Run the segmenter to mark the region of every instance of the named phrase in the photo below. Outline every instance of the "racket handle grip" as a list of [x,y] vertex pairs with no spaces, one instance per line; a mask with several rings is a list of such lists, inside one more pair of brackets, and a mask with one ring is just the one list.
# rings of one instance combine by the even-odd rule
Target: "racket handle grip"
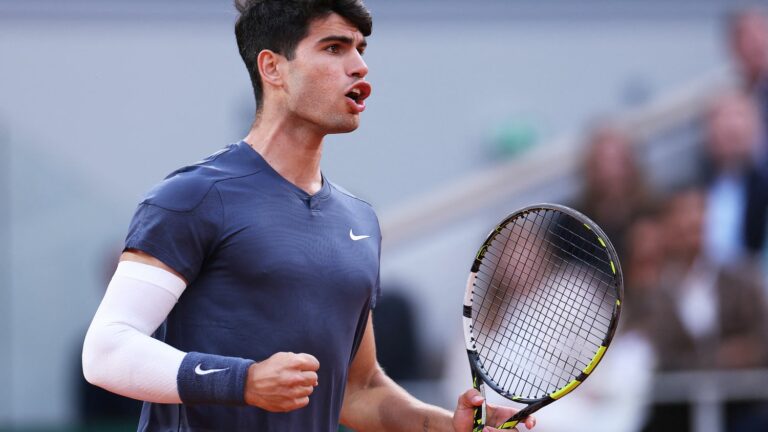
[[474,409],[474,413],[473,432],[481,432],[484,428],[483,419],[482,406],[480,407],[475,407]]
[[509,421],[508,421],[499,426],[498,429],[503,429],[501,430],[507,429],[511,429],[515,427],[519,422],[519,420],[511,420]]

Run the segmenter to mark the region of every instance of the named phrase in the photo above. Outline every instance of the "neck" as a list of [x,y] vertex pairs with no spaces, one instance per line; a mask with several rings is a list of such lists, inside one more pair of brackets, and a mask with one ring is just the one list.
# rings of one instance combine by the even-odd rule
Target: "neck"
[[320,171],[320,164],[324,134],[318,132],[311,127],[299,125],[284,116],[276,118],[268,113],[261,113],[246,137],[243,140],[250,145],[266,160],[269,165],[285,179],[311,195],[316,193],[322,188],[322,179]]

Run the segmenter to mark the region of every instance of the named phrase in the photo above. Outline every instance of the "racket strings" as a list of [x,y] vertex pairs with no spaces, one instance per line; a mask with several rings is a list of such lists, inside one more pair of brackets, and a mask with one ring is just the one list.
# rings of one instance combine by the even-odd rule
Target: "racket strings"
[[[540,358],[544,353],[536,352],[534,357],[526,353],[536,347],[530,340],[537,338],[544,340],[539,332],[552,333],[554,329],[547,325],[546,321],[535,321],[528,323],[533,320],[529,317],[523,317],[523,321],[519,319],[514,324],[520,327],[523,331],[516,336],[505,335],[506,340],[493,337],[494,342],[506,344],[513,343],[521,346],[523,350],[517,352],[517,363],[509,365],[510,356],[503,354],[506,359],[503,369],[509,369],[516,366],[515,373],[520,376],[523,371],[527,371],[526,381],[532,385],[540,387],[546,385],[551,387],[557,384],[539,370],[541,363]],[[543,367],[551,369],[564,366],[562,357],[557,353],[552,345],[552,338],[547,338],[545,344],[537,348],[551,355],[543,358],[551,363]],[[557,365],[554,360],[549,360],[552,354],[559,358],[561,364]],[[508,384],[510,377],[506,374],[507,378],[500,386],[509,388]],[[560,376],[561,379],[567,379],[569,376]],[[498,372],[491,368],[492,373]],[[531,306],[536,306],[535,304],[527,303]],[[512,391],[520,394],[519,390]]]
[[[602,273],[612,279],[612,274],[607,271],[610,265],[610,261],[605,254],[605,252],[601,251],[604,256],[596,255],[588,249],[582,247],[574,248],[571,252],[564,249],[555,242],[546,241],[551,245],[570,255],[581,262],[585,265],[590,267],[595,271]],[[572,234],[576,238],[582,240],[593,249],[599,248],[593,243],[586,243],[587,240],[573,232],[563,225],[558,224],[557,228]],[[577,253],[585,254],[590,258],[597,261],[603,265],[605,269],[601,268],[579,256]],[[557,234],[552,234],[562,243],[566,243],[572,246],[574,246],[572,239],[567,239]],[[607,282],[602,282],[609,285]]]
[[[559,365],[554,364],[556,359],[559,363],[562,363],[558,367],[563,368],[563,358],[560,353],[550,346],[553,343],[551,338],[546,337],[547,330],[551,331],[552,327],[548,326],[542,326],[542,324],[546,324],[546,321],[543,322],[539,321],[529,325],[531,329],[539,329],[545,332],[546,343],[543,347],[544,351],[550,354],[550,358],[553,355],[557,358],[551,362],[550,367]],[[517,369],[526,370],[537,370],[531,367],[533,365],[525,363],[539,363],[536,359],[530,356],[522,355],[523,359],[527,362],[520,362]],[[548,305],[537,300],[535,303],[528,302],[528,306],[535,307],[540,307]],[[534,373],[534,378],[538,378],[538,382],[533,385],[544,385],[540,382],[546,379],[538,374]],[[541,339],[541,335],[537,335],[531,332],[524,323],[523,327],[529,334],[533,334]],[[582,328],[584,324],[583,323],[568,323],[572,326],[577,324]],[[553,303],[555,299],[551,297],[547,299],[548,303]],[[549,380],[547,385],[551,386],[553,385],[553,381]],[[525,346],[531,345],[530,342],[526,343],[523,341]],[[567,375],[560,378],[567,379]],[[568,347],[572,350],[572,345]],[[506,382],[502,385],[506,386]],[[582,365],[575,365],[578,367]],[[538,354],[541,355],[540,351]]]
[[509,222],[498,234],[488,247],[477,275],[473,301],[474,333],[484,368],[491,379],[504,391],[523,398],[536,398],[562,387],[585,368],[609,331],[614,300],[610,259],[594,235],[584,228],[582,234],[563,222],[555,211],[537,211]]
[[[542,341],[541,332],[548,330],[555,333],[558,330],[550,326],[548,322],[539,320],[534,316],[530,316],[525,309],[522,317],[518,316],[515,321],[514,325],[520,328],[522,332],[518,334],[514,334],[507,330],[499,337],[499,333],[494,333],[492,339],[497,346],[508,346],[511,344],[521,344],[530,351],[534,347],[530,341],[537,338]],[[537,380],[540,381],[546,380],[546,377],[536,373],[536,368],[532,367],[531,363],[535,363],[537,359],[524,350],[519,355],[518,360],[522,360],[517,366],[517,370],[525,370],[529,372],[525,379],[529,382]],[[505,309],[509,307],[509,300],[505,301],[496,294],[496,299],[501,300],[501,305],[493,305],[492,310],[497,311],[501,309]],[[518,301],[526,301],[526,306],[530,307],[548,308],[546,304],[537,303],[536,305],[530,302],[531,299],[522,299],[518,297]],[[536,259],[541,257],[529,254],[525,259],[527,267],[531,268]],[[526,278],[535,277],[541,277],[540,271],[535,274],[528,274],[524,269],[522,273]],[[503,328],[509,328],[511,323],[502,321]],[[508,369],[508,366],[510,357],[507,357],[503,369]],[[507,388],[507,380],[502,385]],[[524,236],[525,240],[530,240],[528,236]],[[506,282],[502,277],[502,283]],[[536,322],[531,323],[532,320]]]
[[[558,264],[552,261],[547,257],[543,257],[543,260],[552,265],[558,267]],[[606,285],[608,288],[612,288],[612,285],[604,280],[596,280],[596,282]],[[493,248],[489,248],[487,254],[495,257],[498,259],[502,258],[497,256],[493,254]],[[608,315],[601,316],[610,320],[612,311],[608,311]],[[478,275],[478,278],[482,281],[488,283],[492,283],[484,279]],[[591,292],[594,294],[593,290],[585,290],[586,294]],[[603,291],[604,296],[611,291]],[[502,300],[497,294],[497,299]],[[551,279],[551,276],[545,276]],[[523,272],[525,276],[530,276],[524,273]],[[502,279],[502,284],[505,281]],[[586,279],[585,277],[581,279]],[[556,283],[558,281],[553,281]]]
[[[535,386],[539,386],[548,385],[550,388],[558,384],[558,383],[537,372],[536,364],[541,364],[540,359],[522,353],[521,357],[525,361],[520,361],[515,371],[519,376],[524,370],[528,374],[526,381]],[[533,321],[530,325],[523,321],[522,326],[523,330],[528,332],[528,339],[537,337],[541,340],[545,340],[541,336],[541,332],[547,333],[551,333],[556,329],[547,325],[546,321]],[[560,364],[556,364],[554,359],[550,360],[549,368],[562,368],[566,365],[563,364],[564,359],[551,345],[553,342],[553,338],[546,338],[546,344],[540,347],[547,353],[555,357],[559,360]],[[524,348],[528,348],[533,347],[533,343],[524,339],[518,338],[514,342],[522,343]],[[543,307],[550,309],[547,304],[540,301],[534,303],[528,302],[528,306],[533,307]],[[509,376],[508,373],[505,382],[501,383],[503,387],[508,387]],[[558,377],[566,380],[570,377],[566,375]],[[525,317],[527,321],[531,321],[530,317]],[[517,394],[520,390],[512,390]],[[505,365],[508,369],[508,360]],[[499,341],[498,337],[493,339]],[[560,340],[564,339],[561,335]],[[576,367],[582,366],[577,364]],[[550,303],[553,299],[549,299]],[[570,323],[572,327],[574,323]]]
[[[504,364],[493,362],[489,365],[489,372],[493,375],[498,375],[498,372],[511,369],[510,364],[512,357],[496,350],[492,347],[499,347],[503,348],[515,344],[531,344],[520,337],[522,333],[515,335],[505,330],[503,333],[493,332],[487,333],[492,343],[486,344],[492,353],[499,357],[504,359]],[[481,311],[486,312],[485,317],[481,315],[479,319],[484,323],[489,318],[487,312],[492,311],[496,312],[502,308],[507,309],[513,298],[505,298],[498,295],[495,290],[499,285],[493,286],[491,280],[492,296],[485,296],[483,300],[491,299],[491,305],[487,308],[481,307]],[[529,331],[524,322],[520,323],[518,317],[505,316],[494,313],[492,325],[501,329],[507,329],[512,326],[511,319],[515,319],[514,325],[518,326],[524,331]],[[533,370],[524,377],[520,376],[520,379],[533,386],[536,379],[544,379]],[[509,250],[510,232],[506,231],[504,235],[504,244],[503,249]],[[533,360],[524,352],[515,360],[525,360],[529,362]],[[504,283],[509,266],[505,266],[500,279]],[[521,276],[526,279],[533,276],[523,269]],[[522,259],[530,259],[530,251],[526,251],[528,257]],[[506,389],[508,383],[504,382],[502,386]],[[512,248],[518,247],[516,240]],[[513,300],[522,301],[519,296]],[[496,321],[501,317],[501,322]],[[526,237],[531,233],[525,233]],[[529,265],[527,270],[531,269]]]
[[[501,339],[496,335],[492,338],[495,343],[504,345],[515,344],[522,344],[524,351],[517,353],[520,360],[516,365],[515,374],[520,376],[523,372],[527,373],[526,381],[530,382],[531,379],[538,379],[538,383],[533,385],[541,386],[545,384],[551,387],[557,384],[551,378],[537,372],[537,365],[540,361],[541,352],[537,352],[538,356],[530,356],[526,350],[538,349],[546,353],[552,353],[562,360],[555,350],[554,339],[546,335],[552,333],[559,334],[561,340],[565,337],[559,332],[557,327],[553,327],[549,322],[541,320],[525,312],[512,323],[500,323],[504,325],[510,325],[519,327],[521,331],[517,335],[507,330]],[[534,302],[529,298],[526,302],[526,307],[551,310],[547,304],[534,298]],[[548,362],[550,368],[561,368],[565,365],[558,365],[555,360],[549,357],[543,359]],[[506,388],[511,378],[507,373],[507,379],[501,385]],[[541,342],[537,348],[531,341],[537,339]],[[556,378],[566,379],[570,376],[564,375]],[[506,360],[504,368],[509,369]]]
[[[549,326],[548,322],[539,320],[525,313],[522,322],[515,323],[523,330],[514,340],[510,340],[510,336],[507,331],[500,340],[498,337],[498,333],[494,334],[493,341],[498,345],[508,346],[511,343],[521,344],[527,350],[517,353],[519,362],[517,364],[516,372],[526,371],[526,375],[523,379],[526,383],[532,386],[541,386],[546,382],[551,382],[551,379],[541,373],[537,373],[537,368],[538,358],[530,355],[528,351],[537,347],[532,344],[531,340],[537,339],[542,340],[541,333],[548,327],[550,331],[556,331],[556,329]],[[528,253],[525,259],[528,267],[537,261],[536,258],[541,258],[539,254],[533,255]],[[529,301],[525,304],[530,307],[548,308],[546,304],[542,304],[538,302],[534,304]],[[525,271],[521,272],[528,277],[542,277],[541,271],[535,274],[529,274]],[[521,237],[527,241],[530,240],[531,233],[524,233]],[[511,376],[506,373],[507,378],[502,386],[507,387]],[[506,360],[503,369],[510,369],[507,367],[510,357],[506,355]],[[494,372],[498,372],[500,368],[495,368]],[[530,323],[533,318],[535,322],[532,324]]]

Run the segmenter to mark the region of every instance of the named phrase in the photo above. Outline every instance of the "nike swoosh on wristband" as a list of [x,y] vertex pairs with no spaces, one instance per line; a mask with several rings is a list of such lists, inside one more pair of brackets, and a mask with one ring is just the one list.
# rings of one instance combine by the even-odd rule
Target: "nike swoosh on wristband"
[[349,234],[350,238],[354,241],[357,241],[368,238],[371,236],[369,235],[354,235],[352,229],[350,229]]
[[195,367],[194,372],[198,375],[207,375],[213,373],[224,371],[230,369],[228,368],[203,370],[202,368],[202,364],[199,364]]

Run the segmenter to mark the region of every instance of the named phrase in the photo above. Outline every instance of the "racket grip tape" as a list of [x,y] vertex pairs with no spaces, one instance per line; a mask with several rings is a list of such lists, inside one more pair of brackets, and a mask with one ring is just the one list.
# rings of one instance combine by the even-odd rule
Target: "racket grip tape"
[[515,427],[519,422],[519,420],[511,420],[509,421],[508,421],[499,426],[498,429],[503,429],[501,430],[507,429],[511,429]]
[[[484,425],[486,414],[486,401],[483,400],[482,404],[473,408],[473,432],[479,432],[483,430],[485,425]],[[477,390],[484,399],[485,397],[484,387],[482,381],[477,372],[474,365],[471,362],[470,367],[471,371],[473,388]],[[478,355],[473,351],[468,351],[470,358],[476,357]]]
[[[474,410],[474,419],[473,432],[478,432],[483,431],[484,427],[482,420],[482,408],[477,406]],[[508,421],[499,426],[498,429],[511,429],[515,427],[519,422],[519,420],[508,420]]]
[[475,406],[474,411],[473,432],[478,432],[482,431],[484,427],[483,423],[482,414],[482,407],[476,407]]
[[517,426],[520,422],[524,420],[539,409],[553,402],[555,400],[550,397],[538,402],[531,404],[519,411],[500,426],[497,428],[502,430],[507,429],[511,429]]

